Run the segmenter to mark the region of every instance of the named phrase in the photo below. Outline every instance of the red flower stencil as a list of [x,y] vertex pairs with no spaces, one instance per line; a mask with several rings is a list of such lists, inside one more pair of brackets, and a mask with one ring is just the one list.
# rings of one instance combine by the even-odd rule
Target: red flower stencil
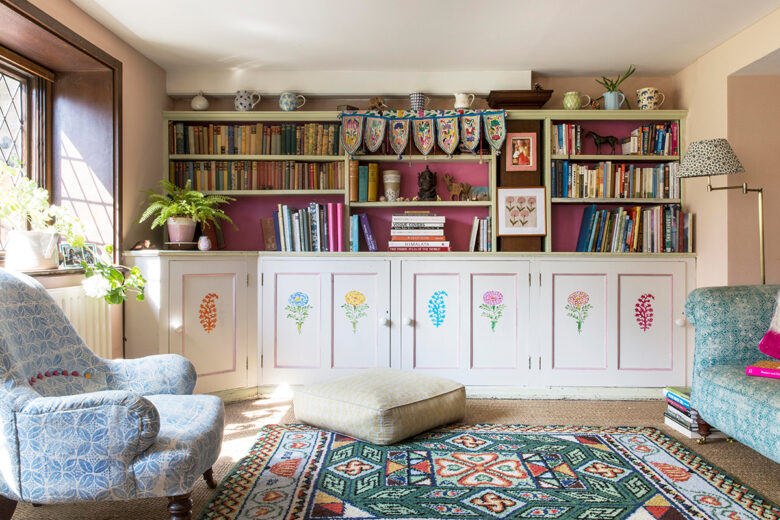
[[652,326],[654,311],[651,302],[654,298],[653,294],[645,293],[639,297],[635,306],[635,315],[638,326],[644,331],[646,331]]
[[206,333],[210,333],[216,326],[217,322],[217,312],[215,302],[215,300],[219,298],[217,294],[213,293],[208,293],[203,299],[200,307],[199,314],[200,322]]

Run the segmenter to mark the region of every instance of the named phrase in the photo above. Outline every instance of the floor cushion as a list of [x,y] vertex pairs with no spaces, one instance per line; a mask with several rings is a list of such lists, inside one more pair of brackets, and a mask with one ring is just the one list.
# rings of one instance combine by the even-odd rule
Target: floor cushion
[[465,389],[462,384],[448,379],[395,369],[375,368],[333,380],[309,385],[295,392],[294,409],[297,420],[321,428],[341,433],[368,442],[381,445],[388,445],[435,427],[463,419],[465,412]]

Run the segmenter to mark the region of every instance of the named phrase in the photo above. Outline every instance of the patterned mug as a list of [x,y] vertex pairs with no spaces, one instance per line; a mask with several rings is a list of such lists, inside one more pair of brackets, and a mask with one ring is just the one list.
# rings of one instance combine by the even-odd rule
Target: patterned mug
[[[583,106],[587,106],[591,103],[591,99],[589,95],[581,94],[576,91],[565,92],[563,99],[563,108],[567,110],[575,110],[579,109]],[[583,97],[587,98],[587,102],[583,102]]]
[[650,87],[646,87],[637,90],[637,104],[640,109],[645,110],[655,110],[661,107],[661,106],[665,100],[665,96],[656,88]]
[[281,111],[294,111],[303,106],[306,102],[306,98],[302,95],[297,95],[291,92],[283,92],[280,96],[279,104]]
[[240,90],[236,92],[236,96],[234,100],[234,107],[236,111],[247,111],[252,110],[257,103],[261,100],[261,96],[256,92],[251,92],[247,90]]
[[412,111],[420,111],[425,109],[430,103],[430,99],[421,92],[415,92],[409,94],[410,98],[410,107]]

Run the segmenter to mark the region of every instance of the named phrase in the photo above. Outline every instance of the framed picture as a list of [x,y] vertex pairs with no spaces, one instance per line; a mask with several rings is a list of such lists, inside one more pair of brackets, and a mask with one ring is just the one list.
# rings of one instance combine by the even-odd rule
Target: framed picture
[[63,263],[64,266],[80,266],[83,256],[82,248],[73,246],[69,243],[62,243],[59,245],[60,251],[64,258]]
[[97,245],[93,243],[86,243],[82,249],[82,256],[85,262],[89,265],[93,265],[97,262],[98,254]]
[[537,169],[536,145],[536,133],[531,132],[529,133],[508,133],[506,149],[505,153],[506,157],[506,171],[533,171]]
[[542,236],[547,235],[545,187],[525,187],[523,188],[498,188],[497,214],[498,228],[498,236]]

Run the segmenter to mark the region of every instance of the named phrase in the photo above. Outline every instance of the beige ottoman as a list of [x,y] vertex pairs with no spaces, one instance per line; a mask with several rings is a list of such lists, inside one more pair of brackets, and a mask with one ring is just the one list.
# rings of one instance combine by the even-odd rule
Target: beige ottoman
[[465,389],[463,385],[448,379],[395,369],[373,368],[348,376],[307,386],[294,394],[294,409],[297,420],[321,428],[337,432],[375,444],[388,445],[440,425],[462,420],[465,414]]

